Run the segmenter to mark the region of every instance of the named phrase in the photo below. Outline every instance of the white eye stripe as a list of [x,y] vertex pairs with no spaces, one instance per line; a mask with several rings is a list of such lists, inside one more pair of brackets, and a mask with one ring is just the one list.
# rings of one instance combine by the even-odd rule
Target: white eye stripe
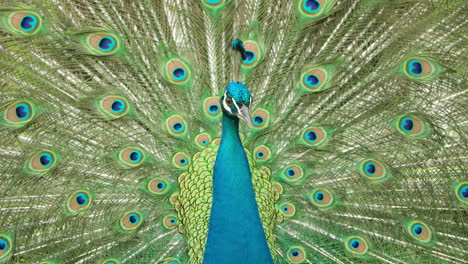
[[231,108],[227,105],[226,101],[227,95],[227,91],[225,91],[223,101],[223,105],[226,110],[230,113],[232,114],[232,112]]
[[240,109],[237,104],[234,98],[232,98],[233,101],[236,108],[237,108],[239,114],[241,112]]

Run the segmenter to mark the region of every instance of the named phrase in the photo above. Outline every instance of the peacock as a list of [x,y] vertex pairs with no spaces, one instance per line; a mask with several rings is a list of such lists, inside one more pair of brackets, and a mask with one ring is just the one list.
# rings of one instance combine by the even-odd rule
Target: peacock
[[467,138],[468,118],[466,31],[466,0],[145,0],[0,0],[0,263],[68,264],[179,263],[205,264],[336,263],[468,263],[468,187]]

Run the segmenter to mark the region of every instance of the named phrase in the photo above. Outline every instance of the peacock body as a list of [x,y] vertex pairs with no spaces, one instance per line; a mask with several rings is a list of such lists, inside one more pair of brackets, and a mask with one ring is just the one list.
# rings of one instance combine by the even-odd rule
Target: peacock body
[[468,263],[467,241],[468,179],[466,175],[467,126],[465,1],[367,0],[308,0],[286,1],[246,0],[153,1],[101,0],[0,0],[0,263],[113,263]]

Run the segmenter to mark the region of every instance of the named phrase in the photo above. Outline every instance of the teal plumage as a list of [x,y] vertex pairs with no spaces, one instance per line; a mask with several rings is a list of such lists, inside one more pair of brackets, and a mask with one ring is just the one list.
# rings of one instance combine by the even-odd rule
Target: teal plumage
[[350,263],[467,263],[467,234],[468,184],[466,158],[467,133],[466,60],[464,34],[466,4],[461,0],[448,1],[380,0],[339,1],[325,0],[271,1],[258,0],[132,1],[0,0],[0,263],[258,263]]

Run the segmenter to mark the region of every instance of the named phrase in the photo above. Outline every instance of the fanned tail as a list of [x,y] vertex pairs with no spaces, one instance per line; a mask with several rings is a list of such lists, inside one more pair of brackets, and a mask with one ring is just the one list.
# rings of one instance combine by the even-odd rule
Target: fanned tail
[[[383,0],[339,1],[322,0],[278,1],[249,0],[243,1],[148,1],[7,1],[1,0],[0,8],[0,263],[198,263],[202,261],[203,241],[209,214],[211,165],[219,142],[221,109],[219,101],[234,66],[230,45],[236,36],[244,42],[245,57],[240,66],[239,77],[252,92],[252,127],[241,125],[243,144],[248,152],[257,198],[274,196],[278,211],[260,211],[263,218],[277,214],[274,235],[277,244],[270,249],[278,263],[415,263],[466,263],[468,180],[466,174],[467,97],[464,85],[466,70],[463,36],[465,21],[463,1],[387,1]],[[264,229],[272,228],[272,224],[264,220]],[[202,242],[193,245],[192,235]],[[188,174],[201,176],[189,180]],[[261,186],[275,187],[266,191]]]

